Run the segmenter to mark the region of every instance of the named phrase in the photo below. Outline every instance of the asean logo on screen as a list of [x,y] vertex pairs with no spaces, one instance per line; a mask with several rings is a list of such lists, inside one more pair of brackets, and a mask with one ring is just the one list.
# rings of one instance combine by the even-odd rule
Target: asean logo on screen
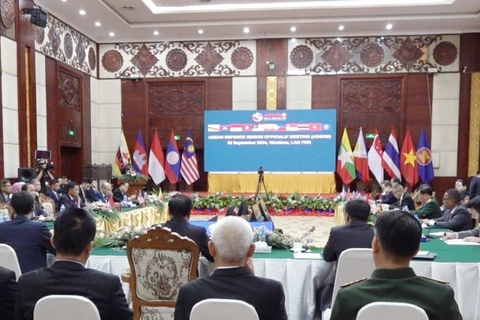
[[261,113],[257,112],[256,114],[255,112],[252,116],[252,120],[255,122],[261,122],[263,119],[263,115]]
[[432,161],[432,155],[430,150],[424,147],[422,147],[416,152],[417,162],[420,165],[425,166],[429,165]]

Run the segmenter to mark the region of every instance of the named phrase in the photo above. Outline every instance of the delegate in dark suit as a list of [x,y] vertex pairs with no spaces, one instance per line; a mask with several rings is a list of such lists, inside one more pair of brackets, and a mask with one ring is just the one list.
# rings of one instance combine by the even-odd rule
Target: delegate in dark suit
[[462,318],[454,298],[454,293],[452,288],[448,284],[417,276],[411,268],[391,269],[378,269],[374,271],[370,279],[362,281],[349,285],[343,286],[338,293],[331,315],[331,320],[355,320],[358,312],[362,307],[370,303],[379,301],[388,302],[400,302],[413,304],[425,310],[429,318],[433,320],[461,320]]
[[260,320],[286,320],[287,318],[285,307],[285,298],[282,284],[276,281],[255,276],[246,267],[239,267],[228,269],[218,269],[210,276],[198,279],[194,281],[184,284],[180,289],[175,310],[175,320],[189,320],[191,311],[195,304],[201,301],[212,298],[231,299],[241,300],[253,306],[256,310]]
[[472,219],[471,215],[467,209],[463,206],[458,206],[452,211],[448,209],[445,210],[443,217],[438,219],[434,221],[434,226],[440,228],[448,229],[456,232],[470,230],[472,227]]
[[49,197],[55,202],[56,212],[60,212],[59,211],[61,205],[59,203],[60,199],[60,195],[52,190],[51,188],[47,188],[46,195],[47,196]]
[[16,320],[33,320],[33,315],[35,304],[42,298],[49,295],[80,295],[92,301],[96,306],[100,314],[101,320],[133,320],[132,312],[129,308],[118,276],[101,272],[86,268],[80,262],[68,261],[56,261],[51,268],[44,268],[21,276],[18,283],[18,297],[16,309]]
[[199,248],[202,255],[208,260],[212,262],[215,260],[210,254],[208,248],[208,244],[209,238],[204,227],[196,226],[192,225],[182,218],[178,217],[172,217],[172,219],[163,225],[168,228],[173,232],[175,232],[182,236],[187,237],[191,239],[196,243]]
[[477,196],[480,196],[480,171],[478,172],[477,173],[477,177],[472,179],[470,186],[469,193],[469,198],[472,199]]
[[406,205],[409,211],[410,210],[415,210],[415,205],[413,199],[410,194],[409,195],[406,191],[405,193],[403,193],[400,199],[396,203],[391,205],[389,208],[389,210],[393,210],[398,208],[399,209],[403,209]]
[[0,319],[5,320],[15,320],[15,306],[17,295],[17,286],[16,277],[15,273],[11,270],[1,267],[0,268]]
[[394,195],[392,191],[391,191],[387,193],[386,194],[381,196],[381,203],[384,204],[389,204],[391,205],[399,201],[397,199]]
[[61,205],[59,206],[60,208],[63,204],[65,208],[77,208],[80,206],[74,201],[80,201],[80,199],[73,199],[67,194],[68,195],[61,196],[59,203]]
[[50,242],[51,234],[48,228],[45,224],[38,222],[32,222],[28,216],[18,215],[12,220],[0,224],[0,243],[6,244],[12,247],[15,251],[17,255],[22,273],[24,273],[41,268],[46,267],[46,258],[47,252],[56,253]]
[[96,202],[101,201],[99,202],[107,203],[107,199],[105,195],[102,192],[98,191],[96,192],[95,192],[93,197],[93,201]]
[[113,196],[114,202],[119,203],[123,202],[126,196],[120,189],[116,189],[113,193]]

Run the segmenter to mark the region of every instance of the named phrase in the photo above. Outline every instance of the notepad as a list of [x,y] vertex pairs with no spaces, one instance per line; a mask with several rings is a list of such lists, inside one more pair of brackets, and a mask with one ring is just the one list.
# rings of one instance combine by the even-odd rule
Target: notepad
[[417,257],[427,256],[429,255],[429,251],[419,251],[416,256]]
[[450,240],[446,240],[445,243],[449,245],[467,245],[478,246],[480,245],[479,243],[471,242],[467,242],[462,239],[452,239]]
[[303,259],[318,260],[322,260],[322,255],[321,257],[320,253],[294,253],[294,258],[297,259]]

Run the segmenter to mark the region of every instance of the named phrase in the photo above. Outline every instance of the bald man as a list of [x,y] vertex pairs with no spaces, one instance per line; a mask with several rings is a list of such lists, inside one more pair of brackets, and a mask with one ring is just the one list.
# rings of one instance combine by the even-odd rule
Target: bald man
[[107,182],[103,182],[101,185],[100,191],[98,191],[95,193],[93,198],[94,202],[98,202],[107,203],[112,195],[112,188],[111,184]]

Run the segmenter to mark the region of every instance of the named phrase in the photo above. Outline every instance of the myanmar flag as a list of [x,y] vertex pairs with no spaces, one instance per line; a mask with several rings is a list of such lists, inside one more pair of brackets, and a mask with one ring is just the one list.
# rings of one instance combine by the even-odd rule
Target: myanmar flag
[[400,162],[401,172],[403,176],[408,183],[412,188],[418,183],[417,161],[416,150],[413,143],[409,129],[407,132],[403,144],[400,156]]
[[337,172],[341,178],[344,184],[348,184],[354,180],[356,176],[353,153],[351,147],[346,128],[345,127],[341,143],[339,150],[337,161]]

